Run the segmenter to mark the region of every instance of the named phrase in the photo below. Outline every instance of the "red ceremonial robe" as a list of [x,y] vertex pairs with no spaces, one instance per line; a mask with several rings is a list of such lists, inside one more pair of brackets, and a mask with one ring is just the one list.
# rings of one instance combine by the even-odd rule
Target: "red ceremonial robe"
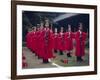
[[59,44],[58,39],[58,33],[54,33],[53,36],[53,46],[54,50],[58,50],[58,42]]
[[43,30],[39,31],[38,41],[37,39],[38,43],[37,41],[38,47],[38,56],[42,58],[43,58],[45,51],[44,53],[45,47],[44,49],[45,42],[44,38],[45,34],[44,30]]
[[74,34],[71,32],[66,32],[65,35],[65,49],[69,51],[73,49],[73,42]]
[[53,32],[54,31],[50,30],[50,47],[53,51],[54,47],[54,41]]
[[26,36],[26,46],[30,49],[32,49],[32,43],[31,45],[32,41],[32,32],[28,32]]
[[36,49],[36,32],[33,31],[32,34],[32,44],[31,42],[32,46],[32,51],[34,51],[35,53]]
[[62,33],[60,32],[58,36],[58,42],[59,40],[58,45],[58,49],[62,51],[66,50],[65,49],[65,39],[64,35],[65,37],[64,33]]
[[78,33],[77,31],[75,35],[76,45],[76,56],[80,57],[85,55],[85,42],[87,34],[85,32],[81,32],[81,34],[78,30]]
[[35,52],[38,57],[40,52],[39,47],[40,46],[39,41],[40,31],[36,31],[36,39],[35,43],[36,41],[36,45]]
[[51,36],[52,34],[49,28],[48,27],[45,31],[44,38],[44,42],[43,40],[44,44],[44,54],[42,56],[43,59],[48,59],[53,57],[52,48],[52,37]]

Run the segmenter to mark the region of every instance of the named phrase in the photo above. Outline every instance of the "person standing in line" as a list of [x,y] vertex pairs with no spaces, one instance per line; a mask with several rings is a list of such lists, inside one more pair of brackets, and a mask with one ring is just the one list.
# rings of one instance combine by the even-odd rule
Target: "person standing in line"
[[39,42],[40,29],[39,23],[38,25],[37,23],[36,30],[36,49],[35,53],[36,51],[36,56],[40,57],[39,56],[39,50],[40,52],[39,47],[40,46],[38,42]]
[[79,62],[83,61],[82,57],[85,55],[85,42],[87,37],[87,33],[85,32],[83,32],[83,24],[81,23],[79,23],[79,30],[75,33],[76,47],[76,53],[75,54],[77,58],[78,63]]
[[32,52],[35,53],[36,51],[36,26],[32,27],[33,30],[32,31],[32,44],[31,42],[32,46]]
[[54,44],[54,52],[57,53],[58,47],[58,32],[56,27],[54,30],[53,38],[54,40],[53,46]]
[[72,25],[68,24],[68,32],[65,33],[65,39],[66,43],[65,47],[67,51],[67,55],[68,57],[72,57],[71,54],[72,54],[73,46],[73,42],[74,34],[71,30],[71,26]]
[[58,37],[58,42],[59,40],[58,44],[58,48],[59,48],[60,55],[63,55],[63,51],[65,51],[65,40],[64,35],[65,37],[64,32],[64,31],[63,27],[61,27]]
[[51,39],[51,34],[52,34],[50,30],[49,20],[47,18],[45,21],[44,35],[44,42],[43,40],[44,44],[44,52],[42,57],[43,59],[43,63],[49,63],[49,59],[53,57],[52,46],[51,42],[52,44]]
[[44,24],[42,20],[40,23],[40,28],[38,38],[39,36],[38,41],[37,45],[38,44],[39,45],[38,48],[39,49],[38,58],[42,58],[43,60],[44,50],[44,44],[45,46],[44,37],[45,34],[44,29]]
[[30,28],[29,27],[28,32],[26,36],[26,44],[27,48],[31,50],[32,52],[32,44],[31,46],[32,40],[32,29]]

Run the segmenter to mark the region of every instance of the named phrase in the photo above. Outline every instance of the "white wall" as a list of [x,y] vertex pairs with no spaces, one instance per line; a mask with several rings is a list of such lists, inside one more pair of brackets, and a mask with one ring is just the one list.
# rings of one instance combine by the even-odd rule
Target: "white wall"
[[[11,15],[10,6],[11,8],[10,4],[10,0],[0,0],[0,80],[10,80],[10,68],[11,62],[10,64],[11,60],[10,62],[11,56],[11,52],[9,51],[11,51],[10,46],[11,42],[10,44],[11,37],[10,34],[11,36],[11,21],[10,17],[11,19]],[[97,75],[80,76],[66,77],[51,78],[35,79],[33,80],[79,80],[77,79],[84,80],[100,80],[100,58],[99,59],[100,53],[99,55],[100,51],[99,49],[100,45],[100,41],[99,43],[100,39],[100,37],[98,34],[98,68],[99,66],[98,71],[99,74]],[[99,25],[100,27],[99,21],[100,23],[100,16],[99,18],[100,14],[100,0],[31,0],[34,1],[44,1],[53,2],[64,3],[68,3],[81,4],[85,4],[98,5],[99,9],[98,7],[98,33],[99,35],[100,33],[100,29]]]

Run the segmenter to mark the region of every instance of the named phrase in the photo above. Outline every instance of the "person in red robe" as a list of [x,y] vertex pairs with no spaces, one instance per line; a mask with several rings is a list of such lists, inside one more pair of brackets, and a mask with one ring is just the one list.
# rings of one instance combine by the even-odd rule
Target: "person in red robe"
[[32,49],[32,43],[31,45],[32,41],[32,29],[30,28],[29,27],[28,32],[26,36],[26,45],[31,51]]
[[36,31],[36,48],[35,52],[36,56],[39,56],[39,51],[40,53],[39,46],[40,46],[38,42],[39,42],[40,29],[39,24],[37,24]]
[[49,28],[50,32],[50,41],[51,45],[50,46],[53,51],[54,47],[54,41],[53,32],[52,25],[51,23],[51,28]]
[[82,31],[83,26],[82,23],[79,23],[79,30],[75,33],[76,47],[76,54],[75,52],[77,59],[77,61],[83,61],[82,57],[85,55],[85,42],[87,37],[87,33]]
[[65,51],[65,44],[64,31],[62,26],[58,36],[58,42],[59,40],[58,44],[59,52],[60,50],[60,55],[63,55],[63,51]]
[[54,52],[57,53],[58,47],[58,35],[57,28],[55,28],[53,36],[54,42],[53,41],[54,48]]
[[31,42],[32,46],[32,52],[35,53],[36,49],[36,27],[35,26],[31,29],[33,29],[32,32],[32,44]]
[[44,47],[45,43],[44,39],[45,33],[44,28],[44,24],[41,20],[40,27],[38,38],[38,44],[37,42],[38,46],[38,50],[39,50],[38,54],[38,58],[42,58],[43,60],[44,50],[45,50]]
[[49,27],[49,20],[47,18],[45,21],[44,35],[43,38],[44,36],[44,42],[43,40],[44,44],[44,52],[42,56],[43,60],[43,63],[49,63],[49,59],[53,57],[52,46],[51,41],[52,43],[51,34],[52,34]]
[[65,33],[65,40],[66,42],[65,47],[67,51],[67,56],[70,57],[71,57],[71,55],[73,48],[73,42],[74,34],[71,30],[71,26],[72,25],[68,24],[68,32]]
[[55,43],[58,43],[56,42],[55,41],[55,36],[52,28],[52,24],[50,25],[51,27],[50,29],[49,27],[50,31],[50,41],[49,39],[50,43],[50,47],[52,50],[53,54],[53,58],[56,58],[56,55],[55,56],[54,51],[56,54],[55,50]]

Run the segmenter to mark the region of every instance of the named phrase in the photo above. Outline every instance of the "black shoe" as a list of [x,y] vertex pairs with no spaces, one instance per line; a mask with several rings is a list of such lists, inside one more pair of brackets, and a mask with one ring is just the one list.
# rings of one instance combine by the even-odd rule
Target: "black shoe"
[[79,60],[82,62],[83,60],[80,56]]
[[49,63],[48,58],[47,60],[43,60],[43,63]]
[[78,56],[77,58],[77,62],[80,62],[80,60]]
[[47,63],[49,63],[48,59],[46,62]]
[[82,62],[84,60],[80,57],[77,57],[77,62]]
[[72,57],[70,53],[67,53],[67,57]]
[[64,52],[60,51],[60,55],[63,55],[63,53]]

